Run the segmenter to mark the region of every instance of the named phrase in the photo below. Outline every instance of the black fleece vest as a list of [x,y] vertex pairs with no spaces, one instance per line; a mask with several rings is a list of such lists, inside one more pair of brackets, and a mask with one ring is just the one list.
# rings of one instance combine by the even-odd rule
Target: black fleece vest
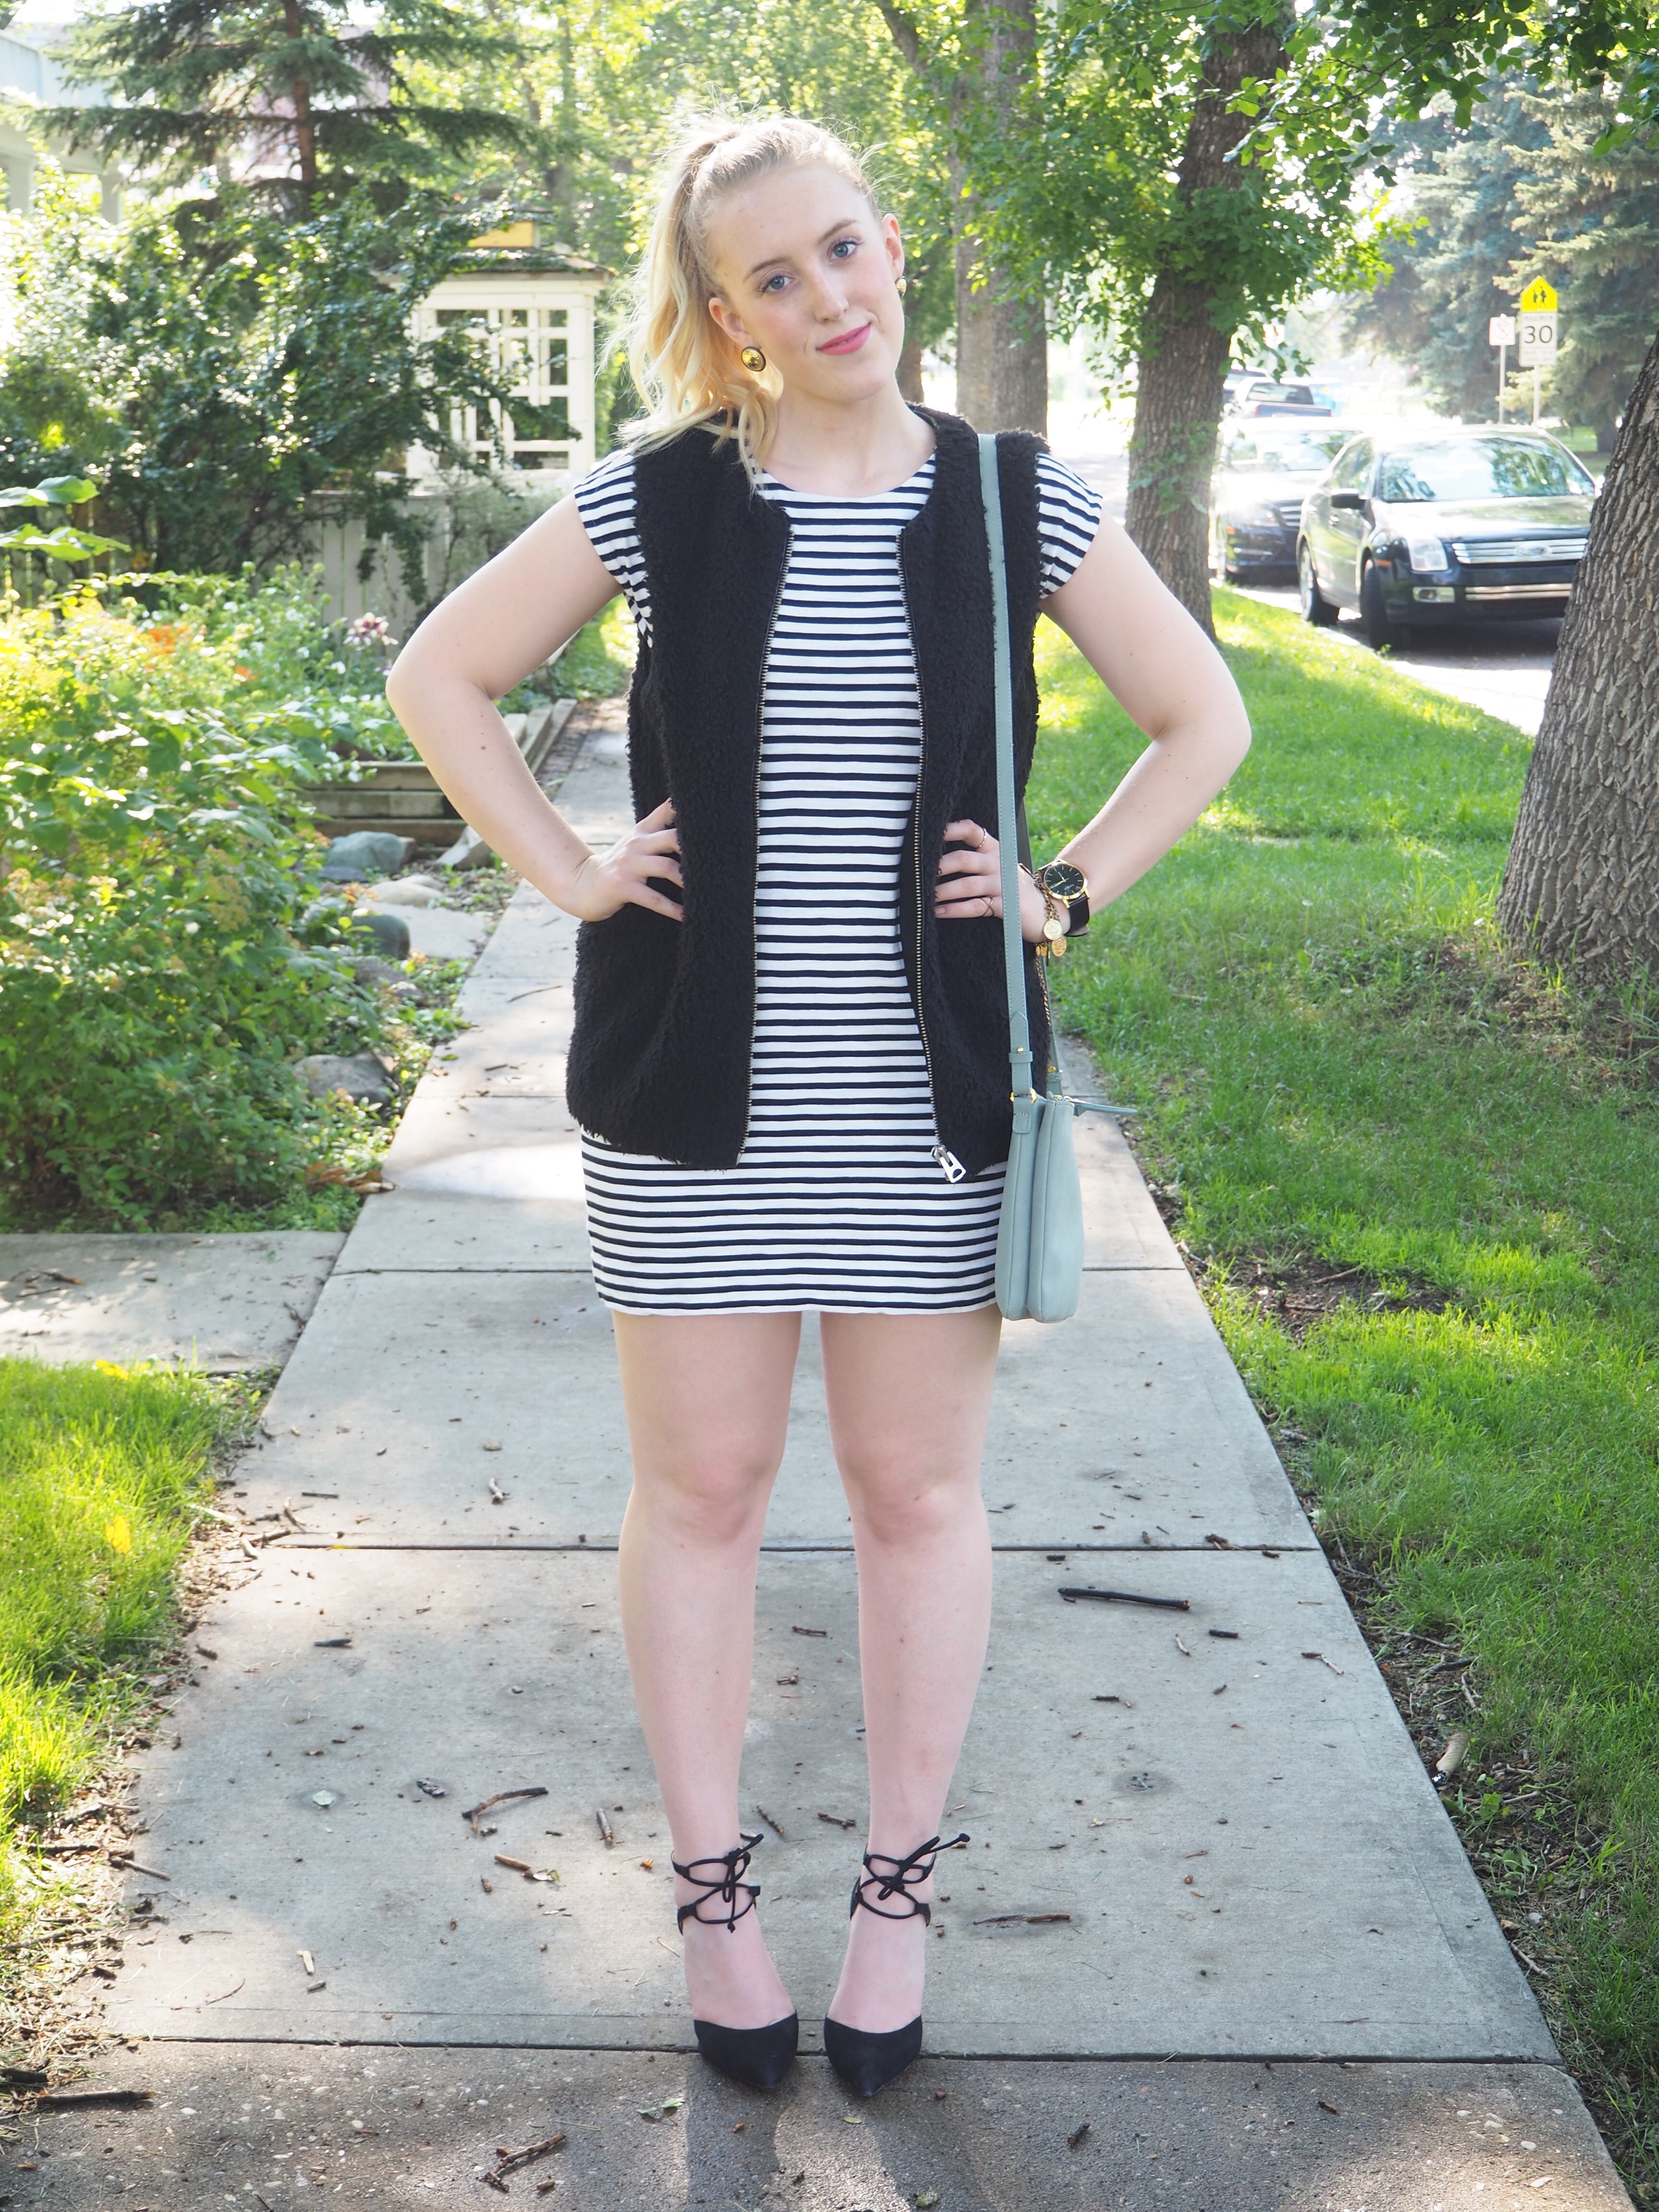
[[[580,930],[567,1097],[579,1124],[610,1146],[705,1170],[734,1166],[747,1137],[756,996],[755,909],[762,713],[767,657],[792,537],[787,516],[753,489],[732,444],[694,429],[636,459],[636,518],[650,592],[653,642],[641,648],[629,700],[629,761],[635,818],[673,798],[685,881],[681,921],[632,905]],[[900,562],[919,682],[922,734],[919,785],[899,870],[898,915],[906,971],[926,1049],[939,1139],[971,1176],[1007,1157],[1011,1125],[1006,1008],[1000,920],[936,921],[932,895],[947,821],[969,817],[996,832],[992,604],[975,433],[959,417],[920,410],[936,432],[935,473],[927,501],[900,533]],[[1012,623],[1017,784],[1023,793],[1034,749],[1038,704],[1031,647],[1042,579],[1035,436],[1006,432],[998,440]],[[1048,1064],[1043,995],[1027,947],[1027,992],[1036,1066]]]

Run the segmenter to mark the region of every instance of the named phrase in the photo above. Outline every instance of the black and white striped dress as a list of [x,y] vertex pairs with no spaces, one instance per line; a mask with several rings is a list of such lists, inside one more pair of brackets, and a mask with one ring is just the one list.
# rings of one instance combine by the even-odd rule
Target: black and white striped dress
[[[605,1301],[626,1313],[934,1312],[975,1308],[991,1302],[1002,1169],[951,1184],[939,1164],[926,1060],[902,957],[897,907],[899,860],[920,769],[920,702],[898,567],[898,533],[927,501],[933,459],[894,490],[854,499],[799,492],[765,477],[763,493],[789,518],[793,541],[764,681],[756,925],[757,991],[750,1128],[739,1161],[729,1170],[696,1170],[615,1150],[584,1133],[585,1184],[596,1282]],[[633,458],[624,451],[605,461],[574,493],[590,538],[648,638],[652,611],[634,516]],[[1045,592],[1066,581],[1093,541],[1102,514],[1097,494],[1050,456],[1038,459]]]

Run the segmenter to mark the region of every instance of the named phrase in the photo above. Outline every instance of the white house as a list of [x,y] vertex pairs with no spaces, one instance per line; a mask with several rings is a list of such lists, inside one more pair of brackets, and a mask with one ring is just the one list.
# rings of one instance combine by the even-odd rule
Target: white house
[[33,40],[14,29],[0,30],[0,173],[6,205],[15,211],[27,209],[33,198],[35,176],[41,163],[43,144],[65,173],[94,177],[99,181],[101,214],[112,223],[119,219],[121,199],[120,177],[89,151],[70,153],[59,140],[38,135],[32,138],[27,128],[27,110],[77,105],[98,96],[94,91],[65,86],[52,51],[52,32],[46,28]]
[[[476,410],[461,410],[451,427],[454,439],[483,462],[493,459],[491,428],[499,429],[510,469],[523,472],[527,488],[550,487],[587,471],[595,460],[595,302],[611,274],[557,242],[543,240],[541,222],[526,218],[482,234],[467,264],[441,283],[416,312],[415,335],[428,337],[457,327],[474,331],[489,364],[516,395],[507,409],[492,409],[495,422],[480,422]],[[414,447],[405,464],[411,479],[434,473],[439,462],[426,448]]]

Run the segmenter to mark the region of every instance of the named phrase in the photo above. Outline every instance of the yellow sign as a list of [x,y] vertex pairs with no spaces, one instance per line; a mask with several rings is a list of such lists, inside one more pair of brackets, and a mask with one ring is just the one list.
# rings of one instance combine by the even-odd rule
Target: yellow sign
[[1522,310],[1528,313],[1553,312],[1559,307],[1557,291],[1544,279],[1540,277],[1533,281],[1521,294],[1519,304]]

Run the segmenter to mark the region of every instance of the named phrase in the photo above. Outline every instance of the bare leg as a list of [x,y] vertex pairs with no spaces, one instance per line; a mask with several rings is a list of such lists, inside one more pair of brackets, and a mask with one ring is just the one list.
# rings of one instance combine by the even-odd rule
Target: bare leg
[[[678,1863],[725,1856],[738,1840],[738,1773],[750,1685],[757,1554],[771,1488],[781,1458],[799,1327],[799,1315],[648,1316],[617,1315],[614,1324],[635,1473],[618,1547],[622,1620],[641,1721],[656,1768]],[[739,2029],[769,2025],[794,2008],[766,1951],[757,1916],[751,1911],[732,1929],[688,1921],[682,1939],[693,2016]],[[676,1903],[689,1903],[698,1892],[677,1876]]]
[[[937,1833],[976,1692],[988,1641],[991,1589],[990,1537],[980,1491],[980,1468],[1000,1335],[1000,1316],[990,1307],[961,1315],[823,1316],[822,1330],[831,1432],[853,1517],[859,1577],[860,1648],[871,1796],[869,1850],[900,1858]],[[842,2026],[874,2032],[896,2029],[921,2013],[927,1944],[921,1918],[882,1920],[861,1911],[853,1916],[845,1963],[830,2012]],[[931,1902],[932,1882],[909,1893]]]

